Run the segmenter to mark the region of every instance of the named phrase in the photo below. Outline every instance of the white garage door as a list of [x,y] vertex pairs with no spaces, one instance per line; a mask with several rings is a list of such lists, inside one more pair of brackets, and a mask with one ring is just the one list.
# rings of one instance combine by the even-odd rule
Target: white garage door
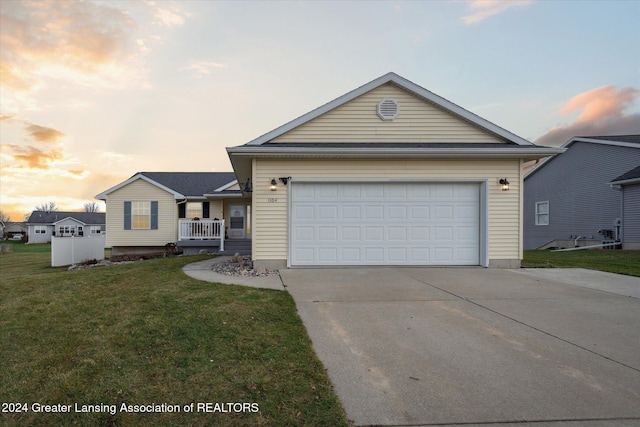
[[404,182],[366,183],[299,183],[291,182],[290,266],[336,265],[480,265],[480,185],[476,183],[408,183]]

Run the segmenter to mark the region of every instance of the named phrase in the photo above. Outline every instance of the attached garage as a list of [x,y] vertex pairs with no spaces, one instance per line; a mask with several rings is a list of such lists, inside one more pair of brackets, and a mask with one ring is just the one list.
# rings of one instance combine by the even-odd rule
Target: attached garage
[[255,265],[267,268],[333,266],[472,266],[518,268],[522,257],[522,178],[525,162],[561,153],[562,149],[538,146],[393,73],[388,73],[333,100],[241,146],[227,148],[237,179],[246,195],[252,198],[252,257]]
[[482,212],[482,191],[484,184],[477,182],[295,182],[291,182],[289,266],[359,265],[484,265],[485,232],[482,223],[485,216]]

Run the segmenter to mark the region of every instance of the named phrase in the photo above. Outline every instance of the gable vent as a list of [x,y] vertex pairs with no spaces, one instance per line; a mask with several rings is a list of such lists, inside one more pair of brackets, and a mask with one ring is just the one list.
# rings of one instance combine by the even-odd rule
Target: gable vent
[[383,98],[377,105],[377,115],[383,120],[392,120],[396,118],[399,112],[399,106],[397,102],[393,99],[389,98]]

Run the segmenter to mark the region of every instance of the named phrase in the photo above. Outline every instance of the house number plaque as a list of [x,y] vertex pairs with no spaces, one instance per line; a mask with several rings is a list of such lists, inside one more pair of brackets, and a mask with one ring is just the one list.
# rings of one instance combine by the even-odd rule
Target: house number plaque
[[268,203],[277,203],[278,201],[278,199],[276,198],[269,198],[267,199]]

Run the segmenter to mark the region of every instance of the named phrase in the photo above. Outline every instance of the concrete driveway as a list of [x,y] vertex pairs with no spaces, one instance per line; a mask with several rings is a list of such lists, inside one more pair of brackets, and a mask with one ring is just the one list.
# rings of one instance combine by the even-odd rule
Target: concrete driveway
[[[473,424],[526,425],[529,421],[537,426],[578,425],[640,425],[640,299],[611,292],[571,284],[571,272],[550,278],[533,270],[507,270],[475,268],[347,268],[343,269],[299,269],[281,270],[282,281],[293,297],[319,357],[323,362],[350,419],[357,425],[403,426]],[[640,279],[632,277],[621,293],[640,288]],[[606,280],[614,285],[625,276],[605,275]],[[599,282],[603,276],[598,275],[592,282]]]

